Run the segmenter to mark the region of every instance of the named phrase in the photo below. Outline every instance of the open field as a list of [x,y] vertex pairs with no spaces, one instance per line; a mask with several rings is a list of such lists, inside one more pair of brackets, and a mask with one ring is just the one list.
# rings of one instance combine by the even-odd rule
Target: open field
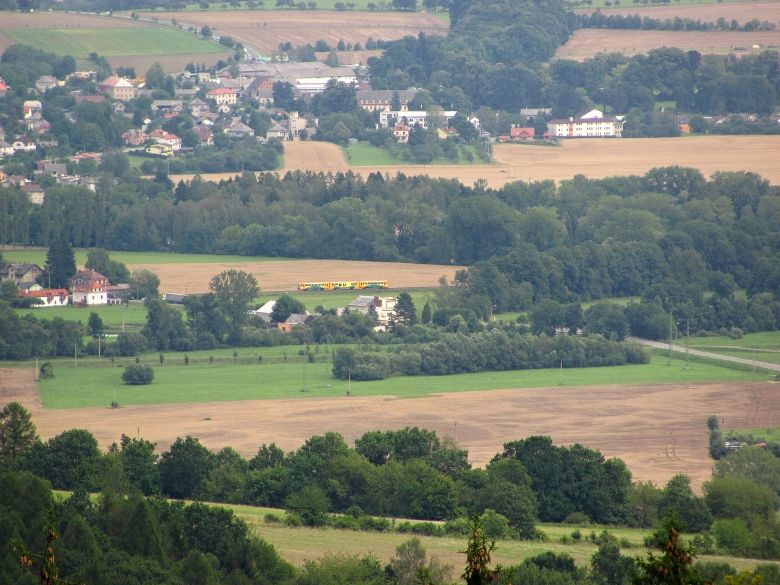
[[[140,251],[109,251],[111,259],[130,265],[145,264],[177,264],[184,263],[191,264],[202,263],[206,264],[240,262],[246,262],[249,257],[234,255],[202,254],[193,254],[174,252]],[[0,252],[7,261],[36,263],[43,267],[48,249],[43,247],[1,246]],[[82,248],[75,249],[76,262],[78,266],[83,266],[87,258],[88,249]],[[271,257],[251,257],[252,262],[274,262],[283,260],[283,258]]]
[[558,48],[555,54],[556,58],[583,61],[599,53],[617,52],[626,55],[645,53],[653,49],[668,47],[678,48],[684,50],[695,50],[705,54],[719,54],[736,53],[740,54],[757,53],[767,48],[780,48],[780,30],[770,31],[737,32],[727,31],[665,31],[614,29],[580,29],[574,33],[566,44]]
[[[178,435],[195,434],[211,449],[230,445],[246,456],[252,455],[260,443],[274,441],[286,450],[297,448],[309,436],[335,429],[349,441],[370,430],[416,425],[452,436],[469,452],[472,463],[484,465],[506,441],[534,434],[549,434],[559,443],[579,442],[625,460],[635,478],[663,483],[676,473],[689,473],[697,487],[709,476],[711,464],[707,451],[706,416],[715,413],[726,416],[725,427],[745,427],[752,416],[752,397],[759,390],[763,398],[760,417],[749,426],[766,426],[768,413],[780,411],[780,385],[759,381],[752,373],[696,363],[687,371],[681,359],[666,367],[664,358],[655,357],[650,365],[570,370],[549,370],[502,372],[444,377],[394,378],[380,382],[352,383],[352,397],[345,396],[347,384],[331,378],[326,363],[306,365],[307,393],[301,394],[303,363],[200,367],[192,382],[181,377],[186,367],[195,370],[196,366],[172,366],[174,356],[169,353],[152,386],[134,389],[119,384],[119,368],[67,368],[55,365],[55,379],[41,387],[45,402],[58,407],[89,400],[101,406],[67,409],[43,409],[34,383],[32,367],[0,370],[0,403],[18,399],[30,408],[41,437],[47,438],[72,427],[88,428],[105,448],[123,433],[138,434],[157,443],[164,451]],[[120,409],[107,409],[116,389]],[[178,404],[137,404],[164,400]]]
[[107,305],[83,307],[74,306],[20,309],[16,311],[22,314],[30,314],[40,319],[51,319],[58,318],[70,321],[79,321],[86,325],[91,312],[98,313],[104,324],[112,332],[122,329],[122,325],[129,326],[141,326],[145,323],[146,315],[146,309],[140,302],[127,305]]
[[594,8],[600,8],[601,12],[606,15],[618,14],[625,15],[631,15],[638,14],[652,18],[660,19],[687,18],[704,22],[715,22],[721,17],[728,21],[735,20],[741,24],[754,19],[777,23],[780,19],[780,3],[775,0],[765,1],[738,1],[722,2],[718,0],[711,0],[707,2],[688,0],[671,4],[648,6],[627,5],[620,7],[604,7],[604,0],[594,0],[592,7],[574,10],[585,15],[592,13]]
[[[325,555],[361,555],[372,554],[385,564],[395,556],[395,548],[414,536],[419,538],[429,557],[434,556],[452,567],[451,575],[456,578],[462,572],[466,557],[461,552],[465,545],[465,537],[431,537],[406,534],[306,528],[290,528],[283,525],[262,522],[261,517],[252,513],[251,508],[242,506],[226,506],[234,511],[238,517],[246,521],[256,534],[271,543],[285,560],[300,566],[307,560],[313,560]],[[578,528],[585,537],[594,531],[598,534],[605,529],[618,538],[626,538],[635,548],[621,550],[622,554],[630,556],[642,555],[646,550],[642,548],[643,538],[649,531],[634,529],[592,526],[575,526],[543,524],[537,526],[549,537],[549,542],[501,540],[497,542],[492,561],[505,567],[521,563],[524,559],[550,551],[571,556],[578,566],[589,567],[591,558],[598,548],[595,544],[584,541],[574,544],[566,545],[559,543],[560,537],[570,534]],[[701,555],[697,560],[715,562],[727,562],[739,569],[751,568],[766,561],[728,557]]]
[[[370,166],[407,164],[406,161],[393,157],[391,152],[386,149],[373,146],[365,141],[357,144],[351,144],[345,147],[346,158],[351,166]],[[469,145],[458,145],[459,153],[459,157],[456,161],[441,157],[433,160],[430,164],[437,165],[453,165],[486,164],[483,160],[479,158],[476,147]],[[467,151],[470,152],[472,157],[470,161],[466,159],[462,154]]]
[[[244,257],[241,261],[205,264],[201,263],[157,264],[128,264],[129,269],[147,269],[157,274],[161,281],[160,292],[207,292],[210,279],[223,270],[235,269],[253,273],[262,291],[293,291],[297,289],[297,283],[305,281],[373,280],[388,280],[392,288],[408,288],[437,287],[439,278],[444,274],[450,281],[460,266],[415,264],[403,263],[335,260],[288,260],[272,262],[255,262]],[[356,296],[360,291],[353,291]]]
[[[703,337],[691,337],[687,343],[693,348],[705,350],[716,354],[733,356],[751,360],[780,364],[780,332],[762,332],[747,335],[739,339],[733,339],[725,336]],[[685,339],[679,338],[677,344],[684,344]]]
[[69,54],[79,59],[85,59],[91,51],[107,58],[113,67],[122,66],[134,66],[139,74],[143,74],[150,65],[156,61],[160,62],[166,71],[181,70],[187,62],[212,64],[228,55],[230,51],[213,42],[201,39],[191,34],[146,22],[140,22],[129,19],[104,16],[58,12],[23,13],[4,12],[0,24],[0,51],[15,43],[26,43],[41,49],[59,54]]
[[[780,184],[780,165],[776,164],[775,155],[780,149],[780,136],[693,136],[674,138],[574,139],[562,140],[559,147],[512,144],[497,144],[493,146],[494,165],[389,165],[351,166],[344,158],[342,149],[335,144],[322,142],[286,142],[283,171],[308,170],[316,172],[345,172],[349,170],[366,175],[375,171],[392,176],[400,173],[410,176],[420,175],[457,180],[469,186],[479,179],[485,179],[490,187],[498,188],[515,181],[568,180],[579,174],[592,178],[642,174],[655,167],[678,165],[697,168],[707,176],[718,171],[748,171],[758,173],[775,185]],[[237,173],[201,174],[203,179],[217,181],[234,177]],[[194,175],[170,175],[173,181],[190,180]]]
[[236,10],[221,12],[154,12],[159,20],[175,19],[185,27],[194,26],[198,28],[207,25],[219,34],[228,36],[267,54],[277,51],[280,43],[289,41],[298,47],[322,39],[333,47],[342,39],[346,44],[359,42],[364,46],[369,37],[375,40],[394,40],[409,35],[416,36],[420,32],[445,35],[449,26],[439,18],[425,13],[345,12],[314,10],[298,11],[245,11]]

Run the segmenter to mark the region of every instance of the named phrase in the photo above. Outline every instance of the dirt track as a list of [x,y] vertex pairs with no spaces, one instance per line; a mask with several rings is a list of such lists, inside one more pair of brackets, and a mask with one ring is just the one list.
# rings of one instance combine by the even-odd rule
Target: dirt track
[[684,50],[695,50],[705,54],[720,54],[735,53],[740,54],[757,53],[769,48],[780,47],[780,30],[748,32],[714,31],[667,31],[604,29],[580,29],[574,33],[566,44],[560,47],[555,54],[556,58],[583,61],[599,53],[617,52],[627,55],[646,53],[653,49],[668,47],[678,48]]
[[224,263],[131,264],[127,266],[132,270],[147,269],[157,274],[161,281],[160,292],[207,292],[210,279],[223,270],[235,269],[250,272],[255,276],[262,291],[295,291],[298,283],[306,281],[355,280],[388,280],[392,288],[417,288],[438,286],[438,279],[445,274],[450,281],[460,266],[358,261],[324,260],[281,260],[261,262]]
[[[767,425],[770,414],[780,412],[780,385],[769,383],[714,383],[702,384],[523,389],[459,393],[416,399],[359,397],[359,384],[351,398],[278,400],[126,407],[115,410],[100,408],[65,410],[41,410],[31,370],[0,369],[0,405],[18,399],[31,411],[40,436],[45,439],[74,427],[90,429],[104,448],[123,434],[139,435],[155,442],[161,452],[178,436],[195,435],[212,450],[229,444],[246,457],[253,456],[261,443],[274,441],[286,451],[299,447],[306,438],[332,430],[342,433],[349,443],[366,431],[416,425],[455,437],[459,445],[468,449],[472,464],[483,465],[508,441],[534,434],[549,434],[558,444],[578,443],[601,450],[607,457],[619,457],[627,463],[635,480],[649,480],[662,485],[675,473],[688,473],[697,489],[710,477],[712,463],[707,452],[706,416],[713,414],[725,417],[723,428]],[[761,399],[758,417],[752,419],[750,413],[760,392]]]

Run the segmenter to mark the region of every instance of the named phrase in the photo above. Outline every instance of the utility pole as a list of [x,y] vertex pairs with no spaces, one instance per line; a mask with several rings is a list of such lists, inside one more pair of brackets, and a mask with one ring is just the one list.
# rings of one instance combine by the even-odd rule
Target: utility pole
[[670,307],[669,312],[669,317],[668,348],[668,361],[667,365],[670,366],[672,365],[672,313]]
[[77,342],[78,341],[74,340],[74,367],[76,367],[78,366],[77,357]]
[[685,370],[689,370],[690,369],[689,360],[689,319],[686,319],[686,343],[685,347],[686,351],[685,357],[686,355],[686,361]]

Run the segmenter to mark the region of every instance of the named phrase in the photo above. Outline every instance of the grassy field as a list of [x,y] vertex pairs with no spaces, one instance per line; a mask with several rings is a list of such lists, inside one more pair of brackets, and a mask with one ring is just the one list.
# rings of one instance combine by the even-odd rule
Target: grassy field
[[[703,337],[692,337],[689,341],[690,347],[703,350],[722,355],[726,355],[778,364],[780,364],[780,331],[775,331],[749,334],[739,339],[735,339],[725,336]],[[686,341],[682,338],[678,340],[678,344],[683,345]]]
[[[280,518],[284,517],[285,511],[266,508],[256,508],[248,506],[226,505],[258,535],[272,544],[283,558],[296,565],[302,565],[304,561],[316,559],[327,554],[365,555],[370,553],[386,564],[394,557],[396,547],[416,535],[391,532],[386,533],[298,527],[291,528],[279,523],[268,523],[263,518],[269,512]],[[598,547],[585,539],[594,531],[598,536],[604,529],[622,541],[622,554],[636,556],[645,554],[643,542],[649,530],[589,525],[538,524],[538,528],[546,535],[548,541],[528,541],[498,540],[492,559],[494,563],[509,566],[520,563],[527,558],[549,551],[571,555],[578,566],[589,567],[591,558]],[[449,536],[445,537],[418,536],[429,557],[434,556],[451,565],[453,578],[462,572],[465,557],[462,553],[466,538]],[[751,568],[764,561],[722,556],[701,556],[698,560],[714,562],[726,562],[739,569]],[[569,536],[578,529],[583,537],[582,541],[563,545],[559,540],[564,536]]]
[[123,325],[128,326],[142,326],[146,319],[146,308],[140,303],[133,303],[128,305],[108,305],[84,307],[69,306],[63,307],[17,309],[18,314],[29,314],[41,319],[51,319],[58,318],[71,321],[79,321],[86,324],[92,311],[97,313],[108,328],[113,332],[121,330]]
[[[618,0],[593,0],[586,2],[581,2],[573,5],[574,8],[581,8],[589,10],[599,8],[605,8],[609,7],[618,8],[623,7],[636,8],[641,5],[633,4],[627,0],[622,1]],[[728,2],[723,2],[723,0],[675,0],[675,5],[688,5],[711,4],[736,4],[750,2],[755,0],[728,0]],[[655,6],[649,2],[644,2],[641,6],[642,8]]]
[[441,393],[511,388],[621,384],[674,383],[713,381],[745,381],[766,379],[761,375],[710,364],[694,363],[690,370],[684,370],[684,361],[676,360],[670,368],[662,355],[654,356],[650,364],[615,367],[580,368],[561,371],[557,369],[493,372],[444,376],[395,377],[379,381],[351,383],[333,378],[330,364],[325,362],[305,363],[296,346],[272,348],[246,348],[237,350],[240,362],[252,360],[258,355],[267,356],[287,354],[287,362],[266,360],[262,363],[233,365],[228,358],[225,364],[212,366],[202,362],[209,354],[219,356],[218,352],[190,352],[191,364],[184,367],[182,353],[165,353],[165,367],[159,367],[157,353],[144,355],[143,362],[156,365],[154,382],[149,386],[126,386],[121,383],[121,367],[104,367],[112,364],[105,359],[101,367],[72,367],[74,360],[55,360],[55,378],[41,381],[39,385],[42,400],[45,408],[75,408],[106,405],[115,399],[123,405],[155,404],[270,399],[344,396],[349,388],[355,396],[373,396],[392,395],[409,398]]
[[744,428],[730,429],[726,430],[723,434],[727,437],[733,436],[746,437],[756,441],[766,441],[780,443],[780,427],[771,427],[767,428],[752,428],[742,429]]
[[[282,261],[286,259],[277,257],[252,257],[232,255],[202,254],[190,254],[174,252],[143,252],[109,251],[110,258],[129,265],[142,264],[212,263],[223,263],[266,262]],[[42,247],[28,247],[26,248],[18,248],[0,249],[3,259],[12,262],[25,261],[35,263],[42,267],[45,262],[47,249]],[[83,266],[86,261],[88,249],[75,249],[76,260],[77,266]]]
[[[419,318],[426,302],[435,298],[434,289],[388,289],[377,291],[362,291],[358,290],[334,291],[294,292],[291,295],[302,302],[310,312],[314,312],[315,307],[321,305],[326,309],[343,308],[360,295],[396,296],[401,292],[408,292],[412,298]],[[266,295],[262,294],[257,302],[264,302],[278,298],[279,294],[272,294]]]
[[10,37],[16,42],[34,46],[39,49],[63,55],[71,55],[77,58],[86,58],[92,51],[106,57],[115,56],[157,55],[225,52],[225,48],[215,43],[184,32],[169,28],[161,29],[154,28],[135,30],[124,28],[110,28],[100,29],[78,28],[58,30],[27,28],[5,30],[4,34]]
[[[390,151],[386,149],[373,146],[367,143],[362,142],[357,144],[350,144],[344,148],[345,154],[351,166],[399,165],[410,164],[419,164],[407,161],[394,157]],[[485,164],[485,161],[478,156],[475,147],[460,145],[460,158],[456,161],[443,157],[438,158],[433,160],[430,164],[441,165],[451,164],[456,165]],[[463,153],[466,149],[474,156],[470,161],[465,158]]]

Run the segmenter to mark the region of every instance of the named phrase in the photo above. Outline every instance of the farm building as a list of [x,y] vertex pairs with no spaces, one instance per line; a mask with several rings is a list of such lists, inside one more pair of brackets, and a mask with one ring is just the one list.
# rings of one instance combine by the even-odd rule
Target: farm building
[[78,272],[71,278],[71,287],[74,304],[89,305],[99,305],[108,304],[108,294],[106,289],[109,284],[108,278],[101,274],[91,269],[86,269]]
[[69,292],[65,289],[44,289],[40,288],[37,290],[28,290],[19,292],[17,297],[25,299],[37,299],[39,302],[31,306],[33,307],[55,307],[68,305],[69,299]]
[[19,286],[28,283],[34,283],[43,274],[43,270],[36,264],[21,262],[19,263],[10,263],[0,270],[0,281],[12,281]]

